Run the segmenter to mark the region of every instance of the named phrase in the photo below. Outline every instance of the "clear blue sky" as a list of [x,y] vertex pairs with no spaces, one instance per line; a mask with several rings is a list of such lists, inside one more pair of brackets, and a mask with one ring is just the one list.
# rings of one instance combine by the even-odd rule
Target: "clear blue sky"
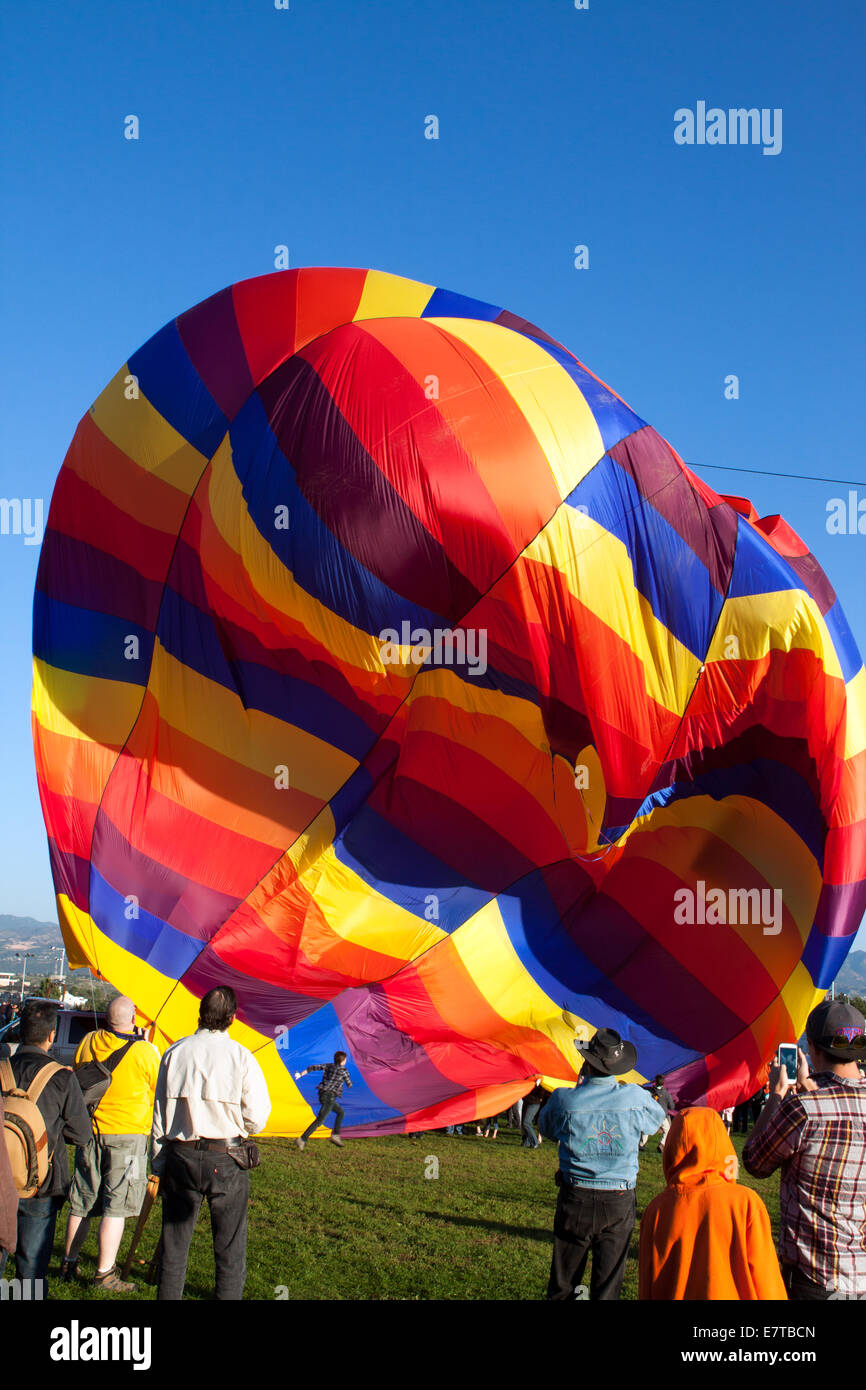
[[[859,480],[866,500],[866,464],[854,431],[864,383],[862,56],[866,27],[861,6],[751,0],[709,6],[704,0],[594,0],[581,12],[568,0],[440,0],[431,5],[395,0],[293,0],[287,12],[267,0],[180,6],[173,0],[130,6],[90,1],[86,6],[8,5],[3,18],[2,307],[3,446],[0,455],[0,496],[48,499],[76,423],[118,367],[164,322],[234,280],[273,270],[275,245],[288,243],[292,264],[374,266],[491,301],[531,319],[567,345],[694,463]],[[29,723],[31,601],[39,548],[5,535],[0,540],[3,664],[0,698],[3,762],[0,911],[54,918],[54,903],[32,762]],[[704,478],[719,491],[750,495],[761,515],[781,511],[829,571],[862,651],[866,649],[866,536],[827,534],[827,501],[847,488],[706,469]],[[783,109],[782,151],[767,157],[758,146],[679,146],[673,141],[674,111],[697,104]],[[573,247],[589,245],[590,269],[574,270]],[[129,113],[141,119],[138,143],[122,138]],[[740,378],[740,400],[724,400],[724,377]],[[424,118],[439,116],[439,141],[424,139]]]

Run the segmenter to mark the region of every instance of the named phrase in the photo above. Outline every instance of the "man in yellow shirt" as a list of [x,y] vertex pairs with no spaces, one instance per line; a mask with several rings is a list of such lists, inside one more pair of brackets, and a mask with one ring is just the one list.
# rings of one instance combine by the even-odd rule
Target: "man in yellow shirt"
[[93,1115],[94,1134],[87,1146],[76,1150],[75,1170],[70,1193],[70,1209],[61,1274],[67,1280],[77,1275],[78,1255],[88,1233],[91,1215],[100,1215],[99,1252],[95,1284],[111,1292],[133,1292],[135,1284],[119,1280],[115,1262],[127,1216],[136,1216],[140,1210],[147,1182],[147,1142],[151,1129],[155,1086],[160,1062],[156,1047],[144,1040],[134,1040],[135,1007],[132,1000],[122,995],[111,1002],[108,1012],[108,1028],[87,1033],[74,1056],[76,1069],[91,1061],[106,1062],[112,1055],[132,1042],[112,1072],[110,1084]]

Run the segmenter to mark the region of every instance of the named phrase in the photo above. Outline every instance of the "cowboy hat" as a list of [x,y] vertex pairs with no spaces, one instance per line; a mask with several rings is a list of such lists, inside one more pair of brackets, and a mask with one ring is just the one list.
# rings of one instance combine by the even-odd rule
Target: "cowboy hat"
[[633,1044],[622,1039],[616,1030],[602,1028],[586,1043],[575,1042],[576,1049],[597,1070],[607,1075],[616,1076],[634,1069],[637,1059],[637,1051]]

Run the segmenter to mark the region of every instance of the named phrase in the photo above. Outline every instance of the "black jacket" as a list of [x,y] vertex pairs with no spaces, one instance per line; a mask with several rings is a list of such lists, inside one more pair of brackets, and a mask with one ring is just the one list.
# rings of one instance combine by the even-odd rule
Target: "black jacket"
[[674,1108],[674,1103],[672,1097],[668,1091],[664,1086],[658,1087],[650,1085],[647,1089],[660,1106],[665,1110],[666,1114],[670,1114]]
[[[49,1150],[53,1155],[46,1180],[35,1195],[40,1198],[66,1195],[70,1184],[66,1143],[85,1146],[92,1138],[92,1125],[77,1078],[70,1069],[64,1068],[49,1080],[38,1099],[37,1105],[45,1123]],[[11,1060],[12,1070],[19,1088],[26,1090],[35,1078],[42,1066],[54,1060],[51,1056],[36,1046],[20,1045]]]

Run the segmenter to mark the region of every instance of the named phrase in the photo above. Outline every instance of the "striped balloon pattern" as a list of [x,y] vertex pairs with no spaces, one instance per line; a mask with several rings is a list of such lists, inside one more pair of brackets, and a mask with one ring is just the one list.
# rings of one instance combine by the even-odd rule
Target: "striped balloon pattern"
[[866,675],[844,616],[823,570],[780,516],[760,520],[747,501],[717,496],[625,402],[547,334],[507,310],[376,270],[309,268],[235,283],[168,324],[126,362],[79,424],[54,490],[35,592],[33,731],[60,920],[72,965],[88,964],[134,1000],[160,1047],[194,1030],[202,994],[229,983],[240,1001],[233,1034],[258,1054],[273,1098],[269,1132],[297,1135],[313,1118],[317,1075],[294,1076],[345,1049],[354,1086],[344,1094],[350,1134],[416,1131],[496,1114],[543,1079],[573,1085],[580,1067],[574,1038],[611,1026],[637,1046],[637,1079],[665,1072],[680,1102],[726,1105],[749,1094],[777,1043],[793,1039],[843,961],[863,912],[866,871]]

